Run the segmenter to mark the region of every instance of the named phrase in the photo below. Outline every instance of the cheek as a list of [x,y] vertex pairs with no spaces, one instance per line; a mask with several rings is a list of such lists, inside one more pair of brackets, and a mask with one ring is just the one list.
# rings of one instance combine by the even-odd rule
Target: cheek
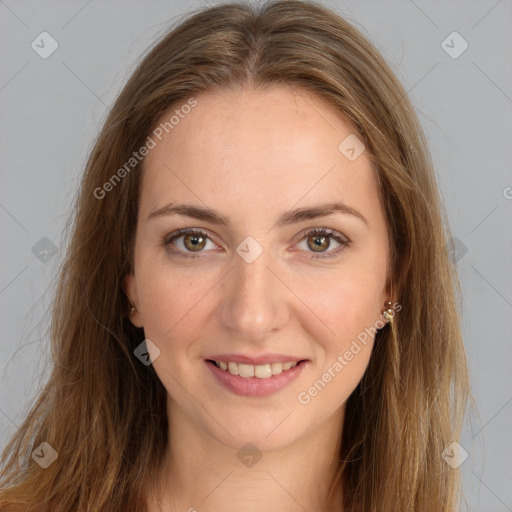
[[328,332],[331,348],[341,348],[361,333],[375,325],[383,308],[384,303],[381,304],[385,282],[383,275],[361,271],[348,271],[332,276],[324,281],[316,281],[314,286],[305,286],[299,293],[306,298],[306,303],[315,314],[314,317],[319,327],[326,326],[321,332]]
[[[318,365],[314,370],[313,375],[298,397],[300,404],[314,404],[313,409],[319,418],[333,411],[347,400],[359,383],[368,366],[374,343],[374,337],[378,326],[374,325],[377,319],[376,310],[380,313],[379,300],[380,284],[371,279],[363,279],[353,275],[344,279],[328,293],[317,288],[315,292],[308,295],[308,304],[320,319],[313,320],[307,326],[303,325],[315,339],[317,349],[316,353]],[[327,325],[330,329],[322,329],[323,325]]]
[[[142,306],[141,313],[146,336],[151,339],[151,335],[156,339],[164,339],[168,337],[187,338],[201,329],[202,321],[202,315],[206,313],[209,301],[209,291],[213,285],[203,272],[198,269],[194,273],[174,270],[166,266],[161,266],[154,264],[141,269],[138,284],[139,299]],[[178,331],[179,337],[175,336]]]

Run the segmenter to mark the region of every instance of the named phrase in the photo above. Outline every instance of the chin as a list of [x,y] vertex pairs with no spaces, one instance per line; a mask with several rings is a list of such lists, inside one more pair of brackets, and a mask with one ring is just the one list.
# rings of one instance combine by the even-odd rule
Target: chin
[[249,443],[257,447],[258,450],[263,451],[277,450],[285,447],[298,438],[305,429],[290,423],[291,417],[290,410],[279,414],[266,414],[265,417],[261,416],[257,419],[251,418],[244,421],[239,418],[234,417],[231,421],[222,423],[226,430],[217,425],[213,426],[215,434],[213,434],[219,442],[234,449],[238,450]]

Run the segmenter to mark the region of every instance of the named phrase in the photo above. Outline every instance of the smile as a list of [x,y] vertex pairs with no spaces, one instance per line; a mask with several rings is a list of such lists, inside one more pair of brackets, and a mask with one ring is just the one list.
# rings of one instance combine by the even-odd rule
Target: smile
[[261,397],[275,393],[286,387],[299,376],[310,363],[309,360],[292,361],[284,362],[272,362],[257,364],[252,364],[229,361],[220,361],[209,359],[204,361],[213,374],[217,383],[226,389],[238,395]]
[[266,379],[279,374],[296,366],[298,363],[297,361],[284,363],[276,362],[265,364],[252,365],[233,362],[217,361],[213,361],[216,366],[222,370],[228,372],[232,375],[248,378],[255,377],[261,379]]

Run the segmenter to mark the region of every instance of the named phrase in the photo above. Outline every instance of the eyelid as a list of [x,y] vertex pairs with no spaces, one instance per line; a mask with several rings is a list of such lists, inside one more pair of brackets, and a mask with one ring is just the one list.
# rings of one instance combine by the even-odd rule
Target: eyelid
[[351,240],[347,236],[340,232],[330,228],[322,227],[314,227],[312,228],[308,228],[299,233],[296,237],[299,241],[308,236],[312,236],[316,234],[324,234],[333,237],[338,237],[342,239],[347,243],[351,243]]
[[163,239],[164,243],[170,243],[174,239],[188,234],[197,235],[202,235],[206,237],[213,242],[216,237],[211,234],[208,230],[201,228],[181,228],[183,229],[178,229],[166,235]]

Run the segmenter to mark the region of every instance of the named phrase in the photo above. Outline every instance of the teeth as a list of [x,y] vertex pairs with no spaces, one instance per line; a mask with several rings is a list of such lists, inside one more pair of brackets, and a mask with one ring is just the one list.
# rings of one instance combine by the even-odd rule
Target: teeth
[[265,364],[261,365],[258,365],[254,366],[254,373],[255,377],[262,379],[268,378],[272,376],[271,368],[271,364]]
[[245,364],[232,362],[215,361],[215,365],[219,368],[225,371],[227,370],[230,374],[240,376],[246,378],[256,377],[257,378],[264,379],[272,377],[273,375],[277,375],[296,366],[298,362],[275,363],[256,365]]
[[238,364],[238,375],[242,377],[254,377],[255,372],[255,368],[253,365],[245,364]]
[[281,363],[271,363],[271,371],[272,375],[275,375],[281,373],[283,370],[283,364]]
[[234,375],[238,375],[238,364],[233,362],[228,362],[228,370],[230,374]]

